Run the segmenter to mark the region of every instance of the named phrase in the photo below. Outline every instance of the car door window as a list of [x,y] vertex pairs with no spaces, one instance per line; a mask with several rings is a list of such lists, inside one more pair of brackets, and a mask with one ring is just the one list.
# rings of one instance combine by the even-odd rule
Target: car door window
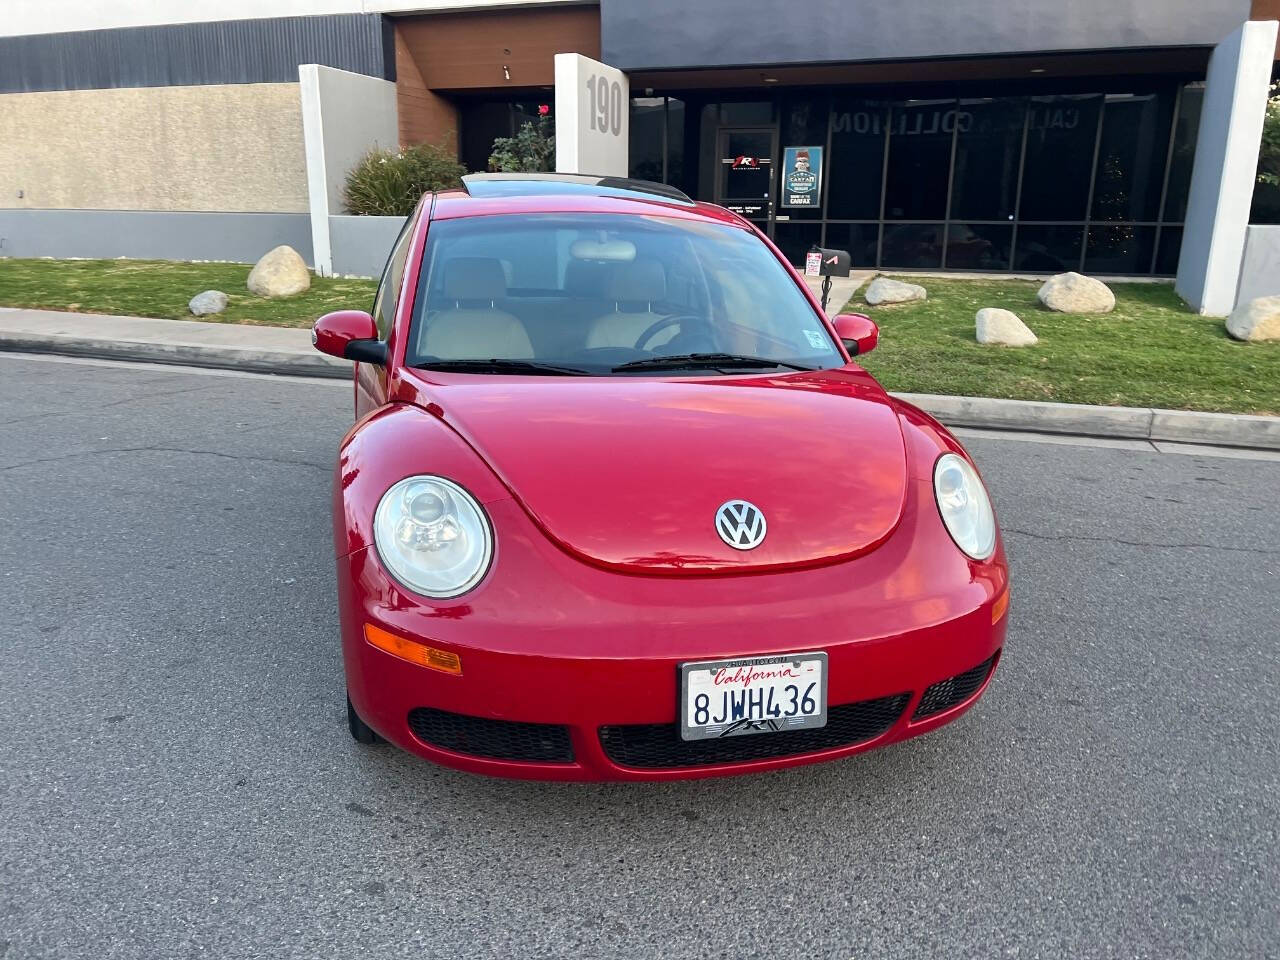
[[410,242],[413,233],[411,226],[414,218],[408,217],[405,222],[389,257],[378,287],[372,312],[380,339],[386,340],[395,315]]

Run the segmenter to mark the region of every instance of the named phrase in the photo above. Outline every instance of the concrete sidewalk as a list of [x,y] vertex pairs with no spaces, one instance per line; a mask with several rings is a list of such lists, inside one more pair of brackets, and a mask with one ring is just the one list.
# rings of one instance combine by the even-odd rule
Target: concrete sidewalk
[[[199,366],[301,376],[350,378],[352,364],[316,352],[312,345],[309,330],[235,324],[109,316],[23,309],[0,308],[0,351],[42,353]],[[896,394],[952,426],[1280,450],[1280,417],[1270,417],[1140,408],[1099,406],[921,394]],[[831,310],[839,309],[838,299],[833,292]]]
[[317,352],[312,345],[310,330],[226,323],[111,316],[15,308],[0,308],[0,350],[69,355],[223,368],[292,375],[350,377],[351,364]]
[[[848,278],[833,277],[826,310],[827,317],[833,317],[838,313],[861,286],[877,274],[875,270],[853,270]],[[804,276],[805,283],[820,302],[822,280],[819,278]]]

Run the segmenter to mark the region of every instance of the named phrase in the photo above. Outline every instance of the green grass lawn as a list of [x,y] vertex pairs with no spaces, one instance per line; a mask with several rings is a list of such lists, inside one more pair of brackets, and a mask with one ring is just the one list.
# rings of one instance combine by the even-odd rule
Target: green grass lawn
[[[346,308],[369,310],[377,284],[373,280],[313,277],[310,291],[293,297],[274,299],[259,298],[249,293],[246,284],[251,265],[224,263],[187,263],[160,261],[0,259],[0,306],[31,307],[92,313],[295,327],[309,326],[316,318],[329,311]],[[186,305],[194,295],[210,288],[228,293],[229,306],[223,314],[194,318]]]
[[[1280,414],[1280,344],[1242,344],[1227,338],[1222,320],[1193,314],[1166,284],[1114,283],[1117,308],[1111,315],[1064,315],[1043,309],[1036,300],[1039,281],[903,278],[921,281],[929,291],[928,301],[870,308],[859,293],[845,309],[870,314],[881,327],[879,348],[865,359],[865,366],[889,389],[916,392],[1219,411]],[[296,297],[268,300],[250,295],[245,286],[249,265],[126,260],[74,261],[0,259],[0,305],[193,320],[186,307],[190,297],[206,289],[222,289],[231,298],[226,313],[205,320],[296,327],[308,326],[321,314],[339,308],[370,309],[375,288],[373,280],[314,278],[311,290]],[[980,347],[974,339],[974,314],[986,305],[1015,311],[1041,339],[1033,348]]]
[[[870,315],[880,327],[880,343],[863,364],[890,390],[1080,403],[1251,413],[1280,414],[1280,343],[1239,343],[1226,336],[1223,320],[1198,316],[1183,303],[1169,284],[1110,283],[1118,301],[1114,312],[1104,315],[1067,315],[1046,310],[1036,301],[1039,281],[899,278],[926,286],[928,301],[869,307],[859,291],[845,309]],[[1011,348],[978,345],[975,339],[975,313],[985,306],[1014,311],[1041,340],[1035,347]]]

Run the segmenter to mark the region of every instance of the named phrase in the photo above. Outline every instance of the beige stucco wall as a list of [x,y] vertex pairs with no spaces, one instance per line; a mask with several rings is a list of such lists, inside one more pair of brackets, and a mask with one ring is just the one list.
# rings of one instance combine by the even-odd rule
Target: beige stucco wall
[[0,208],[303,212],[309,210],[299,86],[295,83],[82,90],[0,95]]

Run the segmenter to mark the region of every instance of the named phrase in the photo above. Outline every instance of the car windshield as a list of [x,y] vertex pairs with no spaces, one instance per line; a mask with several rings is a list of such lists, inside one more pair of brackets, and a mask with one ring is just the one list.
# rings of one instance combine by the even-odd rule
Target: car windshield
[[794,280],[756,235],[729,225],[653,216],[576,214],[554,215],[485,216],[437,221],[430,225],[406,356],[411,366],[466,372],[541,375],[694,375],[764,372],[839,367],[844,361],[830,334]]

